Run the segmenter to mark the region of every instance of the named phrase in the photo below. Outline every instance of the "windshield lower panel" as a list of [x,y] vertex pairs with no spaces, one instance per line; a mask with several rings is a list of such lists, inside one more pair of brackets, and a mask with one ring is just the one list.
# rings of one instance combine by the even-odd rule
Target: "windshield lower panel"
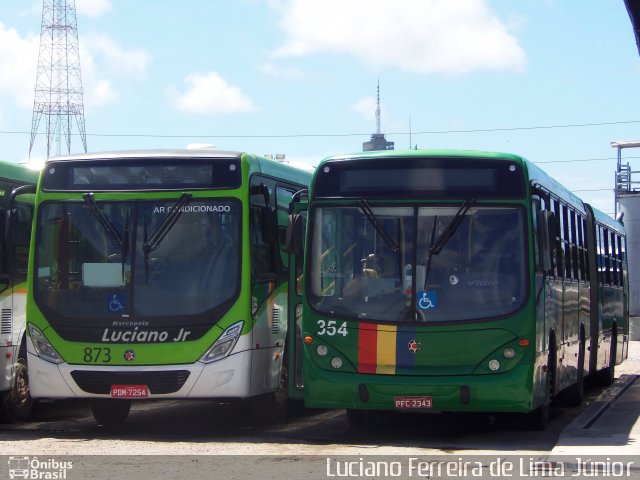
[[[240,276],[240,233],[241,206],[239,201],[230,199],[195,199],[184,205],[174,224],[168,226],[165,220],[176,204],[175,200],[97,202],[99,212],[87,202],[46,202],[39,209],[34,297],[52,325],[61,324],[70,327],[112,326],[122,322],[144,322],[139,325],[211,324],[221,315],[220,308],[229,304],[239,294]],[[151,246],[149,239],[162,237]]]
[[308,286],[309,300],[314,309],[324,313],[355,319],[391,322],[452,322],[482,320],[507,315],[516,311],[523,305],[528,293],[525,208],[517,206],[473,206],[460,213],[460,206],[386,206],[372,205],[368,215],[360,206],[326,206],[315,208],[311,214],[311,251],[308,259],[309,271]]

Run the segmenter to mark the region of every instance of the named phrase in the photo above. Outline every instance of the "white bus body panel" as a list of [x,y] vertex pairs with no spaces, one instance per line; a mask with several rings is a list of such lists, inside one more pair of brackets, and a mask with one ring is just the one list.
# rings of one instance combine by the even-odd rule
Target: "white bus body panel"
[[146,399],[179,398],[244,398],[250,396],[249,378],[246,373],[250,367],[252,352],[246,351],[233,355],[212,364],[204,364],[200,362],[190,365],[165,365],[130,367],[114,366],[110,367],[100,366],[74,365],[63,363],[57,365],[43,360],[34,353],[33,348],[29,345],[29,369],[31,393],[33,398],[109,398],[109,395],[93,394],[81,390],[71,376],[71,372],[77,370],[98,372],[102,371],[147,372],[186,370],[190,372],[188,379],[179,391],[168,394],[151,394]]
[[25,309],[26,311],[26,292],[9,294],[0,300],[0,392],[9,390],[13,384],[13,378],[15,370],[15,362],[18,358],[21,341],[25,332],[26,320]]

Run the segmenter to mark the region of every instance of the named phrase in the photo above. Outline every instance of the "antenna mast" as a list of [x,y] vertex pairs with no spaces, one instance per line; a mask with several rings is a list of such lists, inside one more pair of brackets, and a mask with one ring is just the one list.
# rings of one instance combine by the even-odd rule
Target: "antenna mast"
[[84,151],[87,151],[79,49],[76,14],[75,0],[43,0],[43,7],[39,53],[36,80],[29,154],[30,156],[42,117],[45,117],[47,140],[47,158],[51,157],[51,150],[56,145],[57,155],[61,154],[62,143],[60,138],[64,137],[66,145],[66,153],[71,153],[71,139],[74,120],[77,126]]
[[378,78],[377,87],[377,104],[375,112],[376,122],[376,131],[371,137],[370,141],[363,143],[363,151],[388,150],[394,150],[394,142],[387,141],[384,134],[381,131],[381,120],[380,97],[380,89],[379,80]]
[[376,134],[381,134],[381,124],[380,97],[380,93],[379,80],[378,78],[377,87],[377,106],[375,111],[376,123]]

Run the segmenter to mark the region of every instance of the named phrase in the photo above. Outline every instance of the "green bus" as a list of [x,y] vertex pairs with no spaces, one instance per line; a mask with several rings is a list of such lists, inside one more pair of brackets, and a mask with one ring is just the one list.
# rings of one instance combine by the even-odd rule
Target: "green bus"
[[126,420],[132,400],[175,398],[246,399],[258,420],[280,419],[286,413],[287,381],[288,256],[284,245],[289,204],[294,193],[309,184],[311,171],[246,153],[209,150],[148,150],[75,155],[50,159],[45,165],[36,193],[34,227],[28,284],[27,314],[29,335],[28,354],[33,398],[90,398],[95,420],[104,426]]
[[39,172],[27,165],[4,162],[0,162],[0,298],[0,422],[26,420],[31,413],[33,401],[29,393],[27,366],[26,319],[25,315],[27,286],[26,280],[33,209],[33,196],[22,192],[36,184]]
[[[293,281],[290,310],[296,311],[298,330],[295,352],[298,389],[303,389],[306,407],[346,409],[351,425],[367,424],[375,411],[464,412],[521,412],[534,429],[547,426],[550,400],[556,398],[572,405],[582,402],[584,379],[589,374],[605,383],[613,382],[615,365],[628,356],[628,294],[624,228],[621,224],[592,208],[530,162],[516,155],[468,151],[409,150],[372,152],[330,157],[319,164],[305,202],[302,194],[292,207],[288,248],[298,269]],[[306,240],[300,239],[306,222]]]

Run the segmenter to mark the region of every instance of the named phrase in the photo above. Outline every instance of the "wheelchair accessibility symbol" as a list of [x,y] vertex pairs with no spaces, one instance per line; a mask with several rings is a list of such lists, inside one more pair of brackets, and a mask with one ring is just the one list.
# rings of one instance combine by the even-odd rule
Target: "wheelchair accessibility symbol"
[[417,308],[419,310],[429,310],[437,308],[437,295],[435,291],[423,291],[418,293]]
[[118,312],[125,309],[124,295],[114,294],[108,298],[107,304],[109,311],[114,312]]

